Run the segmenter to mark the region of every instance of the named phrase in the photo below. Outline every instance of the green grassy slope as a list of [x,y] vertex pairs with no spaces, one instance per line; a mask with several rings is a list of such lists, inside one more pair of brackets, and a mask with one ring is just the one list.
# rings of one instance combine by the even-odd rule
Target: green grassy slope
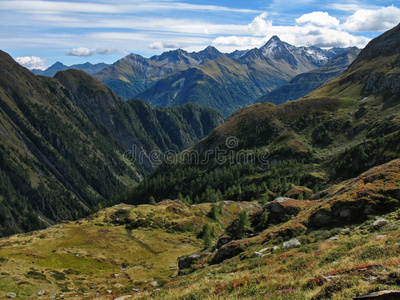
[[101,211],[84,219],[74,222],[65,222],[44,230],[9,237],[0,240],[0,271],[2,275],[0,279],[0,297],[5,297],[8,292],[17,292],[18,298],[32,299],[37,297],[37,292],[44,290],[43,300],[63,293],[65,298],[77,297],[84,299],[91,299],[97,295],[114,298],[119,295],[131,292],[132,288],[149,289],[155,288],[149,283],[155,280],[161,286],[168,284],[178,271],[177,260],[179,256],[189,254],[204,249],[202,239],[199,235],[204,225],[209,223],[217,235],[235,218],[239,210],[245,208],[255,212],[260,206],[256,203],[241,203],[225,202],[218,222],[208,217],[212,205],[208,204],[189,206],[177,201],[168,200],[155,206],[151,205],[131,206],[122,204]]

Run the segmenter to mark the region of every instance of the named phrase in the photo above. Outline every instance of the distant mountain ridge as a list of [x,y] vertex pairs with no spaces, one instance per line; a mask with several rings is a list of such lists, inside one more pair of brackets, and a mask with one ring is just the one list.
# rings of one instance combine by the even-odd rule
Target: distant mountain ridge
[[[244,51],[236,51],[230,54],[216,53],[219,55],[214,55],[215,59],[207,59],[200,63],[194,59],[196,53],[188,54],[192,59],[192,67],[172,74],[160,79],[146,90],[134,96],[143,99],[148,103],[155,107],[177,106],[187,102],[194,102],[204,106],[211,106],[217,108],[226,116],[241,108],[252,104],[260,97],[281,86],[296,75],[315,69],[329,62],[337,55],[347,50],[338,49],[325,50],[315,47],[296,47],[281,41],[278,37],[274,35],[263,47]],[[176,57],[174,50],[161,55],[165,57]],[[216,49],[209,46],[206,50],[215,54]]]
[[67,66],[58,61],[54,64],[45,70],[33,69],[30,71],[36,75],[46,76],[49,77],[53,77],[57,72],[66,70],[70,69],[74,69],[83,71],[91,75],[93,75],[99,72],[108,66],[110,65],[103,63],[92,64],[88,62],[83,64],[77,64],[69,66]]
[[82,70],[98,78],[124,100],[140,98],[155,107],[162,107],[175,106],[190,102],[197,103],[202,106],[211,106],[218,109],[226,116],[243,107],[253,104],[256,100],[283,85],[295,76],[321,67],[346,50],[341,48],[334,48],[327,50],[316,47],[296,47],[280,40],[278,36],[273,36],[263,47],[246,50],[238,50],[228,54],[222,53],[210,45],[202,51],[190,53],[182,49],[173,50],[148,58],[132,53],[110,65],[94,65],[87,64],[68,67],[58,62],[45,71],[33,70],[36,75],[54,76],[57,71],[73,68]]
[[311,71],[300,74],[296,76],[282,86],[260,98],[257,102],[270,102],[275,104],[279,104],[301,98],[324,84],[340,75],[356,58],[361,51],[356,47],[352,47],[334,58],[324,65]]
[[173,73],[191,68],[200,65],[204,60],[211,59],[216,59],[223,55],[215,48],[210,46],[202,51],[198,52],[189,53],[181,49],[165,52],[159,55],[148,58],[132,53],[116,62],[95,75],[99,79],[108,86],[119,96],[124,100],[135,98],[140,93],[146,90],[159,80]]

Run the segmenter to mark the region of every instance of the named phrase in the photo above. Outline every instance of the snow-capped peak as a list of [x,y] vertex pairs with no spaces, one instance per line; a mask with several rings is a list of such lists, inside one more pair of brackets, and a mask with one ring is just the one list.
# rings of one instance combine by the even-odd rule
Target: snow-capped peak
[[275,35],[262,47],[261,48],[263,55],[268,57],[269,56],[275,52],[278,50],[276,49],[281,49],[282,45],[283,47],[284,45],[277,35]]

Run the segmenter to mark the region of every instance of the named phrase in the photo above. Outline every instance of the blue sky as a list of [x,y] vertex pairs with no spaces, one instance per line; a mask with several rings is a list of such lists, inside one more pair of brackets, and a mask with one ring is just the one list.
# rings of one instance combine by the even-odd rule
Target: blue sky
[[22,64],[30,68],[45,68],[58,61],[68,65],[89,61],[93,63],[102,62],[111,63],[132,52],[148,57],[160,53],[178,48],[182,48],[190,52],[200,50],[211,44],[223,52],[231,52],[237,49],[248,49],[262,46],[272,35],[277,35],[284,41],[299,46],[341,47],[354,46],[363,47],[371,39],[400,23],[400,10],[397,1],[370,0],[364,1],[352,0],[348,1],[340,0],[321,1],[307,0],[286,1],[282,0],[249,0],[245,1],[231,0],[214,1],[206,0],[77,0],[73,1],[49,0],[0,0],[0,49],[7,52]]

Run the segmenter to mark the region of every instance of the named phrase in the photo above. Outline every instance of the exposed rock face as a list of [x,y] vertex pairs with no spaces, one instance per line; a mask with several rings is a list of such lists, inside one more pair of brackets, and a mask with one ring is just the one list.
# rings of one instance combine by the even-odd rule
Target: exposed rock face
[[[370,69],[365,69],[350,76],[349,79],[356,80],[361,80],[365,85],[363,89],[363,95],[367,96],[371,94],[386,92],[385,98],[388,99],[393,98],[398,99],[400,90],[400,84],[398,78],[398,72],[387,72],[383,69],[377,71],[374,67]],[[400,49],[400,24],[395,27],[384,34],[372,40],[362,51],[346,72],[350,73],[354,69],[351,67],[355,67],[363,62],[371,62],[376,59],[382,57],[390,57],[399,53]],[[388,63],[392,69],[400,67],[400,59],[398,55],[397,58]],[[372,62],[371,66],[375,66]]]
[[[288,221],[292,217],[297,215],[301,210],[301,203],[299,200],[283,197],[279,197],[273,201],[268,203],[264,206],[264,210],[268,210],[268,224],[277,224]],[[255,225],[258,223],[257,218],[261,217],[262,212],[258,213],[260,214],[253,216]]]
[[347,203],[339,202],[333,205],[330,210],[321,209],[317,211],[310,217],[310,221],[309,225],[314,228],[334,226],[332,225],[336,224],[351,223],[362,220],[367,218],[367,216],[376,212],[374,207],[365,200],[356,201]]
[[186,274],[196,269],[202,268],[203,267],[200,263],[201,260],[210,256],[210,253],[198,253],[189,255],[185,256],[182,256],[178,258],[178,262],[179,272],[181,274]]
[[217,248],[221,248],[224,245],[230,242],[232,240],[228,237],[222,237],[218,239],[217,244]]
[[236,256],[244,251],[244,249],[238,241],[233,241],[229,243],[220,248],[215,255],[211,262],[212,264],[216,264],[220,263],[225,260]]

